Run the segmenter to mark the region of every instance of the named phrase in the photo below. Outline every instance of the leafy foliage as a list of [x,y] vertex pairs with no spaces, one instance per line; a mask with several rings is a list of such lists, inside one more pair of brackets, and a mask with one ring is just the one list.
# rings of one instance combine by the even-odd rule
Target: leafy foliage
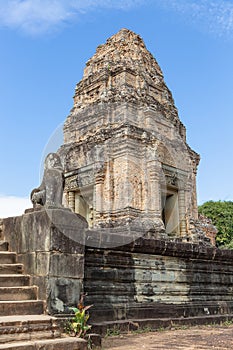
[[78,305],[79,306],[70,309],[74,312],[74,316],[70,322],[69,323],[67,329],[68,333],[72,334],[75,336],[79,337],[83,337],[86,335],[87,331],[91,329],[91,326],[87,324],[88,318],[89,320],[89,313],[85,312],[92,307],[92,305],[86,306],[84,306],[83,301],[84,295],[82,295]]
[[219,247],[223,248],[233,249],[233,201],[207,201],[199,207],[199,213],[211,219],[213,223],[218,229],[218,233],[216,239],[216,243]]

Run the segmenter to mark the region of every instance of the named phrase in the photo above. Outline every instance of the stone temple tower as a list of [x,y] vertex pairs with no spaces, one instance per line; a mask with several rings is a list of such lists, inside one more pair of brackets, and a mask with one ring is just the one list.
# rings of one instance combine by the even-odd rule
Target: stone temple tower
[[87,62],[82,80],[75,86],[74,105],[64,125],[64,143],[59,152],[63,160],[65,169],[65,195],[67,206],[87,219],[90,228],[113,228],[136,227],[146,228],[147,231],[160,233],[169,237],[191,238],[190,223],[197,219],[196,174],[200,156],[190,148],[186,141],[186,130],[179,118],[171,93],[165,83],[161,69],[152,54],[147,50],[141,37],[126,29],[121,29],[118,33],[109,38],[105,44],[98,46],[95,55]]

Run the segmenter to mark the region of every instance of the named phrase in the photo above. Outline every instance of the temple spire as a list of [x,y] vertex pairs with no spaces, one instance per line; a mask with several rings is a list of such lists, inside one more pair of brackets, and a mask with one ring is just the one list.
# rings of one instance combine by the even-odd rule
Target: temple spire
[[147,49],[141,37],[130,30],[124,28],[107,40],[106,43],[97,47],[96,52],[87,62],[82,80],[77,84],[74,99],[74,107],[73,112],[76,113],[80,108],[84,108],[93,104],[107,102],[135,102],[139,105],[144,106],[149,106],[162,111],[166,117],[175,123],[179,120],[177,111],[170,91],[165,84],[162,72],[156,60],[153,56]]

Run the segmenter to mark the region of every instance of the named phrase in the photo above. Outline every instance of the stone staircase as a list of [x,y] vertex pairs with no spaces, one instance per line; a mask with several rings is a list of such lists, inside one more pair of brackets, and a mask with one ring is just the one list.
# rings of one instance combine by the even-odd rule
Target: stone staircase
[[24,265],[17,262],[17,254],[8,251],[8,243],[4,241],[0,241],[0,350],[4,349],[19,350],[83,350],[87,350],[87,342],[82,339],[75,338],[62,335],[57,322],[56,318],[45,314],[45,302],[38,299],[38,287],[30,285],[30,276],[23,274]]

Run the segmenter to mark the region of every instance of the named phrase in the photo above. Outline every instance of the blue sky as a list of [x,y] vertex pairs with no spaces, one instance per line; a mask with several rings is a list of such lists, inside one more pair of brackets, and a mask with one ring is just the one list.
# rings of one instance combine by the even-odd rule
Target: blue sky
[[[1,127],[0,148],[1,163],[0,180],[0,217],[14,215],[22,212],[24,208],[29,206],[28,199],[31,189],[39,185],[42,156],[50,149],[46,146],[54,132],[64,121],[72,107],[72,98],[76,84],[82,77],[85,62],[94,54],[96,47],[123,27],[130,29],[141,35],[147,47],[156,58],[163,71],[166,83],[172,92],[181,119],[187,128],[187,136],[189,145],[202,156],[198,174],[198,197],[199,203],[209,200],[233,200],[232,175],[233,171],[232,158],[233,101],[233,1],[207,0],[137,0],[113,1],[92,0],[88,1],[70,0],[0,0],[0,78]],[[59,143],[60,139],[57,135],[54,139]]]

